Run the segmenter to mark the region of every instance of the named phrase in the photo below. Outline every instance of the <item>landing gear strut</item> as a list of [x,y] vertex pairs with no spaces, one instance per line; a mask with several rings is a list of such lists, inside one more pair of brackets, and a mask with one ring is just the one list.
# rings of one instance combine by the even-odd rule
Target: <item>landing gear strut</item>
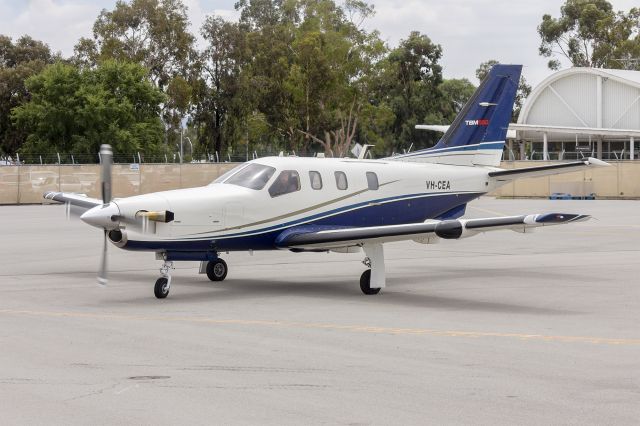
[[207,262],[206,271],[207,277],[212,281],[222,281],[226,278],[228,271],[228,267],[225,261],[220,258]]
[[157,299],[161,299],[166,298],[169,294],[171,282],[171,276],[169,271],[174,268],[172,261],[165,261],[160,269],[161,277],[157,279],[154,288],[154,293]]

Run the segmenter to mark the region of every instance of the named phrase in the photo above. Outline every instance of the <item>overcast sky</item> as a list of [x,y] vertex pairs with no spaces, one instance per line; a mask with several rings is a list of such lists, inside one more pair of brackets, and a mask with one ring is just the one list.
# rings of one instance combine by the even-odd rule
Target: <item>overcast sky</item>
[[[525,66],[524,75],[534,86],[551,73],[546,66],[548,60],[538,55],[539,38],[536,29],[544,13],[559,16],[562,0],[403,0],[370,0],[378,13],[365,24],[371,29],[378,29],[389,45],[394,46],[412,30],[418,30],[443,47],[444,78],[467,78],[477,85],[475,70],[481,62],[492,59],[505,63],[521,63]],[[90,37],[93,23],[102,8],[113,9],[116,0],[0,0],[0,33],[16,38],[26,33],[49,44],[52,49],[66,56],[73,54],[73,46],[81,36]],[[197,33],[206,15],[215,13],[229,19],[238,19],[233,6],[236,0],[182,0],[188,6],[192,32]],[[616,10],[628,11],[632,7],[637,6],[638,0],[610,0]]]

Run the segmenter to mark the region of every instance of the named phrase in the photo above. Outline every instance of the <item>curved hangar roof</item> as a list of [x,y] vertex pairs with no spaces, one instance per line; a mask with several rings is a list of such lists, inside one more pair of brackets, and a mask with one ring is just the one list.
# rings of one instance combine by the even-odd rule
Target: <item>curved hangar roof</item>
[[517,124],[510,127],[521,131],[522,138],[538,140],[542,138],[542,131],[547,131],[549,140],[570,140],[577,136],[583,139],[590,136],[602,136],[607,139],[627,139],[631,136],[637,137],[640,133],[640,71],[617,70],[576,67],[560,71],[548,77],[533,90],[522,109]]

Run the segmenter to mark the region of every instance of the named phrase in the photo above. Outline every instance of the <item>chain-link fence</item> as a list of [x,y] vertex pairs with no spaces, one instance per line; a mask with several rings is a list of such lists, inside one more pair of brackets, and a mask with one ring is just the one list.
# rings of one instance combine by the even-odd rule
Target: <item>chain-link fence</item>
[[[179,153],[155,155],[150,155],[138,152],[125,154],[119,153],[114,153],[113,161],[117,164],[167,164],[190,163],[236,163],[269,156],[288,156],[292,155],[306,157],[324,156],[325,154],[312,151],[301,152],[297,151],[255,151],[236,152],[230,151],[222,153],[215,152],[207,153],[194,157],[187,155],[181,160]],[[100,154],[67,154],[63,153],[45,154],[18,154],[6,156],[0,156],[0,165],[20,164],[25,165],[71,165],[94,164],[100,163]]]

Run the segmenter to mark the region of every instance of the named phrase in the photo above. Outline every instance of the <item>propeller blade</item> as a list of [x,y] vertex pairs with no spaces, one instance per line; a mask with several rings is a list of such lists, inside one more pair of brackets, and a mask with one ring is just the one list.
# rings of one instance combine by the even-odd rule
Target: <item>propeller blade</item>
[[103,248],[100,268],[98,274],[98,283],[103,286],[108,283],[107,274],[107,232],[106,228],[104,231]]
[[113,154],[111,146],[107,144],[103,144],[100,149],[101,169],[101,184],[103,204],[109,203],[112,199],[112,179],[111,172],[113,160]]

